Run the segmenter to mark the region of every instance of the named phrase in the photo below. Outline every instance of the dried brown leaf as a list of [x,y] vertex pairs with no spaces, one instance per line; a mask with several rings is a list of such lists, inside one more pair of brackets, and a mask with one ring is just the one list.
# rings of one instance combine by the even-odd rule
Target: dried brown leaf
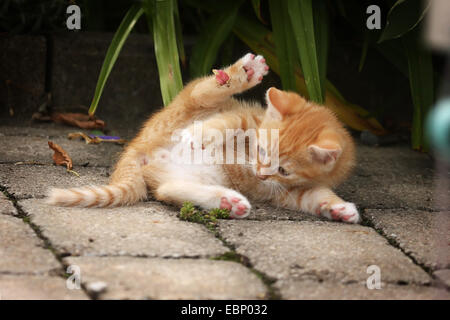
[[101,140],[100,139],[96,137],[92,138],[87,135],[87,134],[80,132],[73,132],[75,133],[70,133],[68,134],[68,138],[71,139],[77,138],[79,137],[85,140],[86,144],[97,144],[101,142]]
[[53,158],[53,162],[57,165],[67,166],[67,170],[72,170],[73,166],[72,160],[65,150],[57,144],[50,141],[48,141],[48,144],[50,148],[54,151]]
[[62,123],[77,127],[84,129],[104,129],[105,125],[104,121],[97,119],[90,118],[89,115],[78,113],[60,113],[56,112],[51,115],[52,120],[57,123]]

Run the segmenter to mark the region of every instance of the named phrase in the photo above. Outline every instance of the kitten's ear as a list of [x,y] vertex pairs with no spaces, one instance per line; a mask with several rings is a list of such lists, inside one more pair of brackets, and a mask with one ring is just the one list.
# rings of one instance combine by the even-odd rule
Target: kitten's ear
[[308,152],[309,152],[312,158],[312,160],[325,166],[330,169],[333,167],[336,161],[339,157],[340,156],[342,151],[339,147],[335,146],[331,147],[321,147],[317,145],[310,145],[308,148]]
[[266,95],[267,107],[267,116],[275,120],[282,120],[285,115],[295,112],[299,106],[299,103],[306,101],[297,94],[276,89],[275,87],[272,87],[267,90]]

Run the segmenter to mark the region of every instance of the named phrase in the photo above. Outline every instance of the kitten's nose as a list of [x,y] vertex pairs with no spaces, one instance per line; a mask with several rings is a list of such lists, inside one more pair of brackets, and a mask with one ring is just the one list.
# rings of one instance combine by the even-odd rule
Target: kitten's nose
[[268,175],[262,175],[258,173],[255,175],[261,180],[266,180],[268,177]]

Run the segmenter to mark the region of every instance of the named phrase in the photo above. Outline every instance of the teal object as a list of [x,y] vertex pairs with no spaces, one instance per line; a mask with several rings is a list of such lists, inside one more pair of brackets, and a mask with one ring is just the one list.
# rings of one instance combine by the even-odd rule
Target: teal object
[[435,108],[431,110],[427,118],[426,125],[427,134],[430,142],[436,152],[443,156],[450,162],[450,97],[446,97],[438,102]]

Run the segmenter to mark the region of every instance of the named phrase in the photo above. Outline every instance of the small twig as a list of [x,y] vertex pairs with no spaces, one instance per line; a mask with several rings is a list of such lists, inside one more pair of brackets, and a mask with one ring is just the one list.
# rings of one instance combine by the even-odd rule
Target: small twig
[[38,165],[49,166],[54,164],[45,163],[42,163],[34,161],[22,161],[14,163],[14,165]]
[[69,170],[68,168],[67,172],[71,173],[78,177],[80,177],[80,176],[76,171],[72,170]]

